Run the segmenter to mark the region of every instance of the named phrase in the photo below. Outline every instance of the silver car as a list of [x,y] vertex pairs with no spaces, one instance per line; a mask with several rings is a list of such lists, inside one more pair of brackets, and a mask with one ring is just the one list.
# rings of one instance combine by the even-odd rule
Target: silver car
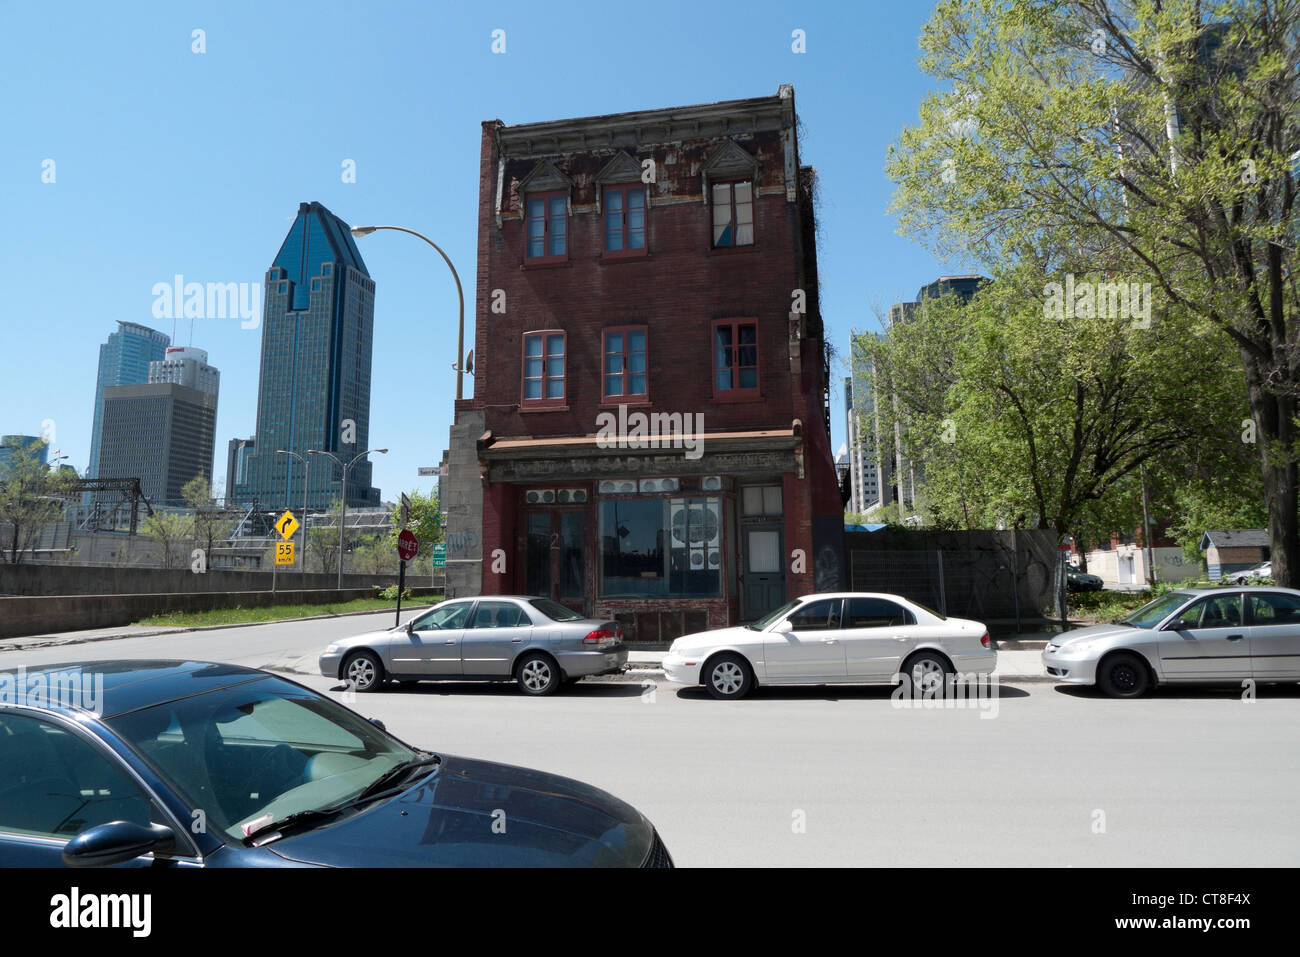
[[1098,686],[1111,697],[1138,697],[1156,685],[1243,681],[1276,682],[1300,680],[1300,590],[1262,586],[1175,590],[1158,597],[1118,623],[1093,626],[1059,636],[1048,643],[1041,656],[1048,676],[1064,683]]
[[564,682],[623,670],[628,654],[620,623],[586,618],[550,599],[526,596],[488,596],[444,601],[403,625],[338,641],[328,646],[318,660],[322,676],[345,679],[356,691],[374,691],[389,679],[404,683],[430,679],[454,680],[515,681],[527,695],[550,695]]

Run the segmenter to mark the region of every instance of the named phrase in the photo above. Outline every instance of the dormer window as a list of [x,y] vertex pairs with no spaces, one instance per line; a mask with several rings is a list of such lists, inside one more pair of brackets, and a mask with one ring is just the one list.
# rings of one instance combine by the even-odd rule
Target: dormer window
[[521,198],[524,230],[524,261],[526,265],[566,262],[568,258],[569,220],[569,203],[573,186],[572,179],[548,160],[541,162],[518,183],[518,193]]
[[646,251],[646,200],[644,184],[616,186],[605,186],[603,197],[605,240],[604,248],[606,256],[644,255]]
[[753,183],[749,181],[736,181],[712,185],[712,205],[713,243],[714,247],[748,246],[754,244],[753,205]]
[[527,248],[526,259],[531,262],[562,261],[567,260],[567,237],[568,231],[567,194],[560,192],[527,194],[525,224]]

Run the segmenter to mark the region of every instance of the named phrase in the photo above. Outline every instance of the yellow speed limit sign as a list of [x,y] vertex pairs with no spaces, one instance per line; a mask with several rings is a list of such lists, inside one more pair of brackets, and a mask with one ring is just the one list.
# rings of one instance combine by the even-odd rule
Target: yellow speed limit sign
[[291,565],[295,564],[295,543],[291,541],[276,542],[275,565]]

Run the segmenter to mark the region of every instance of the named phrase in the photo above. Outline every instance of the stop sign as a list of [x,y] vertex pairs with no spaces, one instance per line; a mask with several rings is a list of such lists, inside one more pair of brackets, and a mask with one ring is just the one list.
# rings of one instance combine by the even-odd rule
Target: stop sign
[[418,552],[418,542],[414,534],[408,530],[402,530],[399,535],[397,544],[397,548],[399,556],[402,561],[408,561],[414,557]]

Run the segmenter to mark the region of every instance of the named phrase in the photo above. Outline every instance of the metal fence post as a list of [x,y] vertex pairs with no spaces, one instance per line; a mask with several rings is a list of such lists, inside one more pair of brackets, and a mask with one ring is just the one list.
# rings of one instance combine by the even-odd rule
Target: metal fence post
[[940,614],[947,618],[945,583],[944,580],[944,573],[943,554],[942,549],[936,549],[938,575]]
[[1019,584],[1018,555],[1016,529],[1012,527],[1012,546],[1011,550],[1012,564],[1012,591],[1015,611],[1016,629],[1017,634],[1022,633],[1022,627],[1019,597]]

